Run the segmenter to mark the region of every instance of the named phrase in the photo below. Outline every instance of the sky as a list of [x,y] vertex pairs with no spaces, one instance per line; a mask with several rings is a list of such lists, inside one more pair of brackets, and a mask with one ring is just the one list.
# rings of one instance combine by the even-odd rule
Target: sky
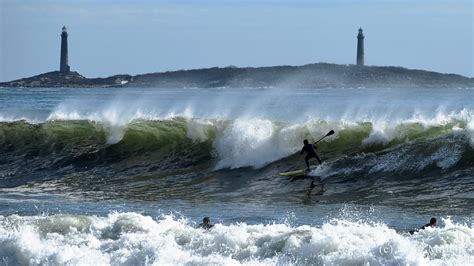
[[59,69],[61,27],[66,25],[69,35],[69,63],[71,69],[87,77],[102,77],[118,74],[136,74],[233,65],[241,67],[249,66],[298,65],[320,62],[343,64],[354,64],[356,59],[357,32],[359,27],[363,27],[365,38],[365,61],[367,65],[394,66],[458,74],[474,78],[474,33],[473,29],[474,9],[472,0],[400,0],[396,1],[376,0],[343,1],[335,0],[257,0],[206,0],[202,1],[182,0],[139,0],[135,1],[115,0],[65,0],[0,0],[0,81],[6,81],[35,75]]

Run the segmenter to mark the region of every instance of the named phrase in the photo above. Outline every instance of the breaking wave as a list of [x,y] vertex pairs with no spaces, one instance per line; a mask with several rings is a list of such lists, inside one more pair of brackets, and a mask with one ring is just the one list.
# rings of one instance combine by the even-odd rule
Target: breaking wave
[[62,215],[40,216],[0,216],[0,257],[5,264],[102,264],[125,265],[203,264],[226,265],[230,264],[245,265],[354,265],[364,264],[377,265],[433,264],[466,265],[473,261],[474,253],[473,247],[474,231],[471,225],[457,224],[448,219],[444,219],[444,225],[437,228],[430,228],[411,235],[394,230],[383,224],[358,222],[336,219],[319,226],[304,225],[294,226],[283,223],[257,224],[217,224],[209,231],[197,229],[196,225],[184,218],[179,219],[168,214],[155,218],[135,213],[112,213],[105,217]]
[[[148,200],[163,198],[196,199],[217,197],[221,200],[232,198],[251,200],[270,199],[285,200],[297,190],[306,190],[287,185],[289,181],[278,177],[278,173],[304,168],[304,162],[299,153],[304,138],[314,142],[333,128],[336,133],[320,142],[317,151],[325,162],[313,174],[328,182],[337,183],[324,193],[327,202],[344,202],[346,194],[351,199],[366,204],[378,198],[388,204],[414,204],[421,201],[427,206],[436,207],[440,200],[436,191],[441,191],[461,208],[470,205],[474,156],[472,117],[470,111],[464,110],[459,113],[427,120],[417,117],[395,123],[377,121],[311,120],[305,123],[290,123],[260,118],[214,119],[171,117],[164,119],[137,118],[122,124],[109,121],[52,119],[37,124],[25,121],[0,122],[0,183],[3,190],[35,189],[109,198],[121,197]],[[268,190],[268,182],[277,182]],[[420,186],[429,180],[431,186]],[[386,197],[396,192],[398,197]],[[444,189],[448,183],[451,189]]]
[[[161,120],[151,120],[137,119],[121,124],[104,121],[84,120],[70,120],[52,119],[42,123],[34,124],[24,121],[0,122],[0,143],[4,152],[16,154],[22,152],[27,157],[54,154],[59,157],[82,156],[93,154],[111,159],[122,157],[132,158],[147,153],[162,154],[145,160],[156,160],[171,156],[175,153],[181,157],[184,153],[188,159],[190,154],[213,160],[215,169],[249,167],[260,168],[278,160],[293,155],[301,149],[303,139],[316,140],[333,128],[337,133],[320,143],[320,150],[324,157],[336,157],[358,153],[372,153],[392,149],[397,146],[404,146],[404,155],[419,154],[427,158],[450,153],[449,159],[454,163],[443,163],[447,167],[467,156],[472,156],[471,152],[474,145],[474,124],[471,112],[464,110],[458,114],[430,121],[415,118],[395,123],[384,121],[337,121],[311,120],[303,124],[273,121],[260,118],[227,120],[212,119],[172,118]],[[443,142],[438,145],[432,145],[438,142]]]

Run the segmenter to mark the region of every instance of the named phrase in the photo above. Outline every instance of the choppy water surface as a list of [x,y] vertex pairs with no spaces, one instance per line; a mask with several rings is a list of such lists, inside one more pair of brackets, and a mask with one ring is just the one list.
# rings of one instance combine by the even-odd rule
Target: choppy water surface
[[[24,89],[0,88],[0,256],[4,263],[54,264],[99,263],[124,264],[204,263],[223,264],[387,264],[464,264],[473,260],[474,148],[474,90],[453,88],[436,90],[418,89],[327,89],[321,90],[265,89]],[[333,128],[337,133],[323,140],[317,150],[324,161],[323,165],[312,172],[317,186],[310,189],[311,179],[289,181],[277,173],[304,168],[304,160],[299,154],[303,139],[316,140]],[[439,227],[410,235],[403,232],[424,225],[431,216],[439,217]],[[217,225],[209,232],[194,228],[203,216],[210,216]]]

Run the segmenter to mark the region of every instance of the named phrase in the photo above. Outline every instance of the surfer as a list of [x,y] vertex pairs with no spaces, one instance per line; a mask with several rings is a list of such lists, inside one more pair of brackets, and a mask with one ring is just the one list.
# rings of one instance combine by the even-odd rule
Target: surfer
[[209,217],[205,217],[204,216],[203,221],[200,225],[199,223],[199,227],[204,229],[207,230],[211,229],[211,228],[215,225],[211,224],[211,221]]
[[418,230],[423,230],[427,228],[428,227],[436,227],[437,219],[433,217],[434,218],[431,218],[429,223],[424,225],[420,229],[414,230],[409,231],[410,234],[415,234],[413,233],[420,231]]
[[304,146],[301,151],[300,154],[302,154],[306,152],[305,161],[307,168],[307,170],[310,170],[309,159],[314,158],[316,158],[319,164],[323,163],[322,162],[316,153],[314,149],[317,149],[317,147],[313,145],[315,144],[309,144],[308,140],[306,139],[304,141],[303,140]]

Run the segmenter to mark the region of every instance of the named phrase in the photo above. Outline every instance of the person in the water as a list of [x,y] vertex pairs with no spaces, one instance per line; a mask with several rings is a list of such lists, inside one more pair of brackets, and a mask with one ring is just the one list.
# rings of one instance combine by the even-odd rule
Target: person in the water
[[199,227],[207,230],[211,229],[211,228],[215,225],[211,224],[211,221],[209,217],[205,217],[204,216],[203,221],[200,225],[199,223]]
[[435,227],[436,225],[437,219],[433,217],[434,218],[431,218],[429,223],[421,227],[420,230],[423,230],[427,228],[428,227]]
[[415,234],[413,233],[420,231],[418,230],[423,230],[427,228],[428,227],[436,227],[437,219],[433,217],[434,218],[431,218],[429,223],[424,225],[420,229],[414,230],[409,231],[410,234]]
[[309,144],[308,140],[306,139],[303,141],[304,145],[304,146],[301,151],[300,154],[302,154],[306,152],[305,161],[308,171],[310,168],[309,159],[314,158],[316,158],[319,164],[323,163],[322,162],[316,153],[314,149],[318,148],[312,144]]

